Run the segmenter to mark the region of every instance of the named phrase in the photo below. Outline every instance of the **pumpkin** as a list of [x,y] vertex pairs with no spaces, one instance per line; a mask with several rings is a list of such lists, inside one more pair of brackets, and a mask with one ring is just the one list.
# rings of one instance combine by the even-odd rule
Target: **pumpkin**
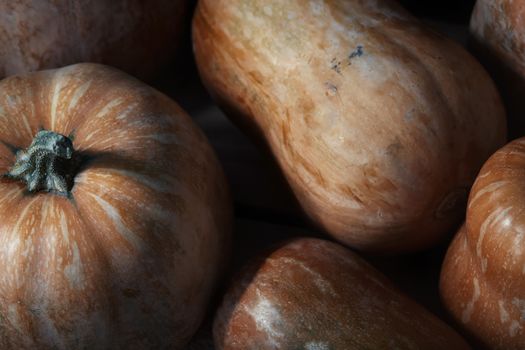
[[214,337],[217,350],[281,349],[329,349],[333,350],[378,349],[469,349],[468,345],[448,326],[397,290],[386,278],[354,253],[337,244],[317,239],[297,238],[251,262],[236,279],[224,299],[214,321]]
[[264,138],[305,211],[316,224],[338,240],[362,250],[391,253],[419,250],[433,245],[462,220],[468,191],[481,165],[505,141],[505,117],[499,96],[487,74],[469,54],[455,43],[425,28],[393,1],[296,0],[285,1],[200,0],[193,20],[193,45],[200,74],[212,95],[245,129]]
[[525,268],[524,205],[522,201],[525,195],[525,139],[522,138],[507,145],[495,153],[484,165],[472,189],[468,204],[466,224],[457,234],[448,250],[442,269],[440,287],[443,302],[458,323],[483,346],[492,349],[516,350],[525,348]]
[[509,117],[509,133],[513,138],[525,136],[525,122],[523,118],[525,114],[525,102],[524,98],[525,90],[525,0],[477,0],[471,19],[470,27],[472,48],[490,72],[498,85],[507,108]]
[[177,104],[162,94],[118,70],[95,64],[80,64],[58,69],[9,77],[0,82],[0,281],[0,349],[180,349],[198,327],[215,284],[223,268],[229,244],[231,220],[231,205],[224,175],[214,154],[203,134]]
[[137,76],[149,78],[158,72],[158,68],[168,63],[173,57],[181,31],[186,4],[186,0],[76,0],[72,1],[60,0],[19,0],[19,1],[0,1],[0,77],[48,68],[56,68],[79,62],[98,62],[115,66]]

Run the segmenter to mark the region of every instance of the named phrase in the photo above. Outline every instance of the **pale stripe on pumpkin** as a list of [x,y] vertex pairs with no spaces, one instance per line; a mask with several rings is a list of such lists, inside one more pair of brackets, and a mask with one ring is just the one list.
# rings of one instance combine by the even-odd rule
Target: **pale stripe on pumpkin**
[[482,189],[477,191],[475,195],[470,199],[469,204],[469,208],[473,206],[476,201],[481,197],[487,193],[489,193],[490,194],[504,186],[510,184],[510,182],[506,180],[500,180],[502,181],[497,181],[490,184]]
[[69,228],[66,217],[63,213],[61,213],[60,218],[60,226],[65,245],[69,246]]
[[53,80],[53,86],[54,84],[53,92],[51,96],[51,120],[50,124],[51,126],[51,130],[56,130],[57,109],[60,101],[60,97],[63,85],[66,80],[67,79],[63,79],[64,71],[60,70],[55,72],[55,76]]
[[[123,105],[120,107],[126,107],[127,105],[122,103],[127,101],[126,100],[122,98],[117,98],[115,99],[110,101],[104,106],[102,108],[92,119],[91,117],[91,121],[96,121],[97,119],[106,118],[110,112],[113,112],[113,109],[120,105]],[[88,138],[85,139],[89,139],[89,136]]]
[[68,113],[69,112],[76,107],[81,98],[83,97],[91,86],[92,82],[92,80],[88,80],[77,88],[71,99],[67,109]]
[[462,322],[467,324],[470,320],[471,316],[474,311],[474,306],[478,300],[481,294],[480,291],[480,287],[478,279],[475,276],[473,279],[473,294],[471,299],[467,304],[462,314]]
[[84,280],[84,269],[79,250],[77,243],[73,241],[72,248],[72,256],[73,258],[71,263],[67,265],[64,269],[64,274],[73,288],[81,289],[84,285],[85,281]]
[[22,225],[27,225],[27,227],[31,227],[29,220],[26,219],[26,217],[30,212],[34,220],[34,212],[33,214],[31,209],[32,205],[39,199],[36,195],[30,202],[25,205],[17,220],[15,225],[13,229],[13,232],[22,232],[19,227]]
[[284,326],[281,314],[277,307],[269,300],[256,288],[255,291],[257,298],[255,305],[249,307],[245,305],[244,310],[254,321],[258,330],[265,332],[268,336],[268,343],[277,348],[280,346],[280,339],[286,335],[282,331],[283,326]]
[[[338,295],[337,293],[331,284],[329,280],[328,280],[321,274],[313,270],[301,261],[293,258],[280,258],[279,261],[284,262],[289,265],[293,265],[300,268],[311,276],[314,283],[323,293],[328,293],[335,297]],[[270,259],[266,260],[271,264],[274,263],[274,259]],[[293,267],[290,267],[290,270],[293,270]],[[275,262],[276,264],[280,264],[279,262]]]
[[138,172],[128,170],[118,169],[107,169],[108,172],[115,173],[135,180],[149,188],[161,193],[180,194],[174,189],[182,187],[175,178],[167,175],[163,175],[162,178],[156,178],[145,175]]
[[[476,245],[476,253],[479,258],[482,258],[481,249],[482,244],[488,229],[490,225],[495,224],[499,224],[500,221],[505,218],[509,211],[514,208],[511,206],[506,208],[501,208],[492,212],[491,214],[486,217],[480,228],[478,239]],[[487,267],[487,261],[485,257],[482,261],[482,272],[485,272]]]
[[92,193],[89,193],[90,196],[94,198],[106,214],[107,216],[113,224],[119,234],[137,250],[142,250],[146,246],[143,240],[129,229],[124,223],[120,214],[118,210],[108,202],[97,195]]
[[137,103],[129,103],[127,108],[126,108],[116,116],[116,120],[122,120],[127,118],[133,110],[134,111],[138,106],[139,108],[140,104],[136,102]]
[[[21,191],[19,188],[14,187],[9,190],[4,192],[2,190],[0,193],[3,193],[3,196],[0,197],[0,205],[6,200],[10,200],[17,195],[19,195]],[[2,185],[2,189],[4,188]]]

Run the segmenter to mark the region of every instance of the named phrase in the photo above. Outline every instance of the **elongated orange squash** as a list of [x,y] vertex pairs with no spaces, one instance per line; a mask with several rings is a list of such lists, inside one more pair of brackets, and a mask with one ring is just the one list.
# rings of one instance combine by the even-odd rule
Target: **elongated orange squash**
[[200,0],[193,21],[194,50],[201,75],[213,96],[246,129],[253,130],[265,139],[304,209],[317,224],[340,241],[360,249],[393,253],[421,249],[431,246],[459,223],[463,216],[468,191],[483,162],[505,141],[505,116],[499,97],[489,77],[477,62],[457,44],[427,29],[393,1],[325,0],[269,0]]

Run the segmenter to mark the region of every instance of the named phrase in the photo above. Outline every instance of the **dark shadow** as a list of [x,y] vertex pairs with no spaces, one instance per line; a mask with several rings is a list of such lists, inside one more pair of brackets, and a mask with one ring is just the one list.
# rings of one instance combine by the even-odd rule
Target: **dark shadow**
[[418,17],[430,18],[434,20],[450,22],[460,24],[468,24],[475,2],[475,0],[464,0],[460,1],[454,0],[428,0],[424,1],[418,0],[400,0],[400,2],[405,8]]
[[468,48],[479,60],[491,75],[497,86],[502,98],[507,111],[507,130],[509,140],[525,136],[525,75],[515,69],[504,60],[500,54],[485,45],[472,36],[469,36]]

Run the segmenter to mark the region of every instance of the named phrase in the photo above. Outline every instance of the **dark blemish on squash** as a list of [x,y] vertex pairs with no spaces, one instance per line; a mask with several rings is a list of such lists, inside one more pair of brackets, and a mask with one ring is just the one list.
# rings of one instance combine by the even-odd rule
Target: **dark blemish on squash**
[[351,60],[356,57],[360,57],[364,54],[363,47],[362,45],[358,45],[354,51],[350,53],[350,55],[348,56],[349,62],[348,61],[349,66],[351,64]]
[[326,93],[325,91],[326,96],[334,96],[338,93],[338,89],[336,85],[328,81],[324,83],[327,90]]
[[413,120],[415,118],[416,110],[415,108],[410,108],[404,115],[404,120],[409,122]]
[[[349,66],[351,65],[354,58],[363,56],[364,54],[363,46],[362,45],[358,45],[355,50],[354,50],[343,60],[345,64],[345,65]],[[338,74],[342,74],[342,68],[343,62],[334,57],[331,61],[331,69],[338,73]]]
[[341,66],[342,62],[337,60],[338,59],[334,58],[331,61],[331,69],[338,73],[339,74],[341,74]]
[[388,155],[391,157],[396,158],[402,150],[403,149],[403,145],[398,141],[396,141],[388,146],[386,150],[387,155]]

